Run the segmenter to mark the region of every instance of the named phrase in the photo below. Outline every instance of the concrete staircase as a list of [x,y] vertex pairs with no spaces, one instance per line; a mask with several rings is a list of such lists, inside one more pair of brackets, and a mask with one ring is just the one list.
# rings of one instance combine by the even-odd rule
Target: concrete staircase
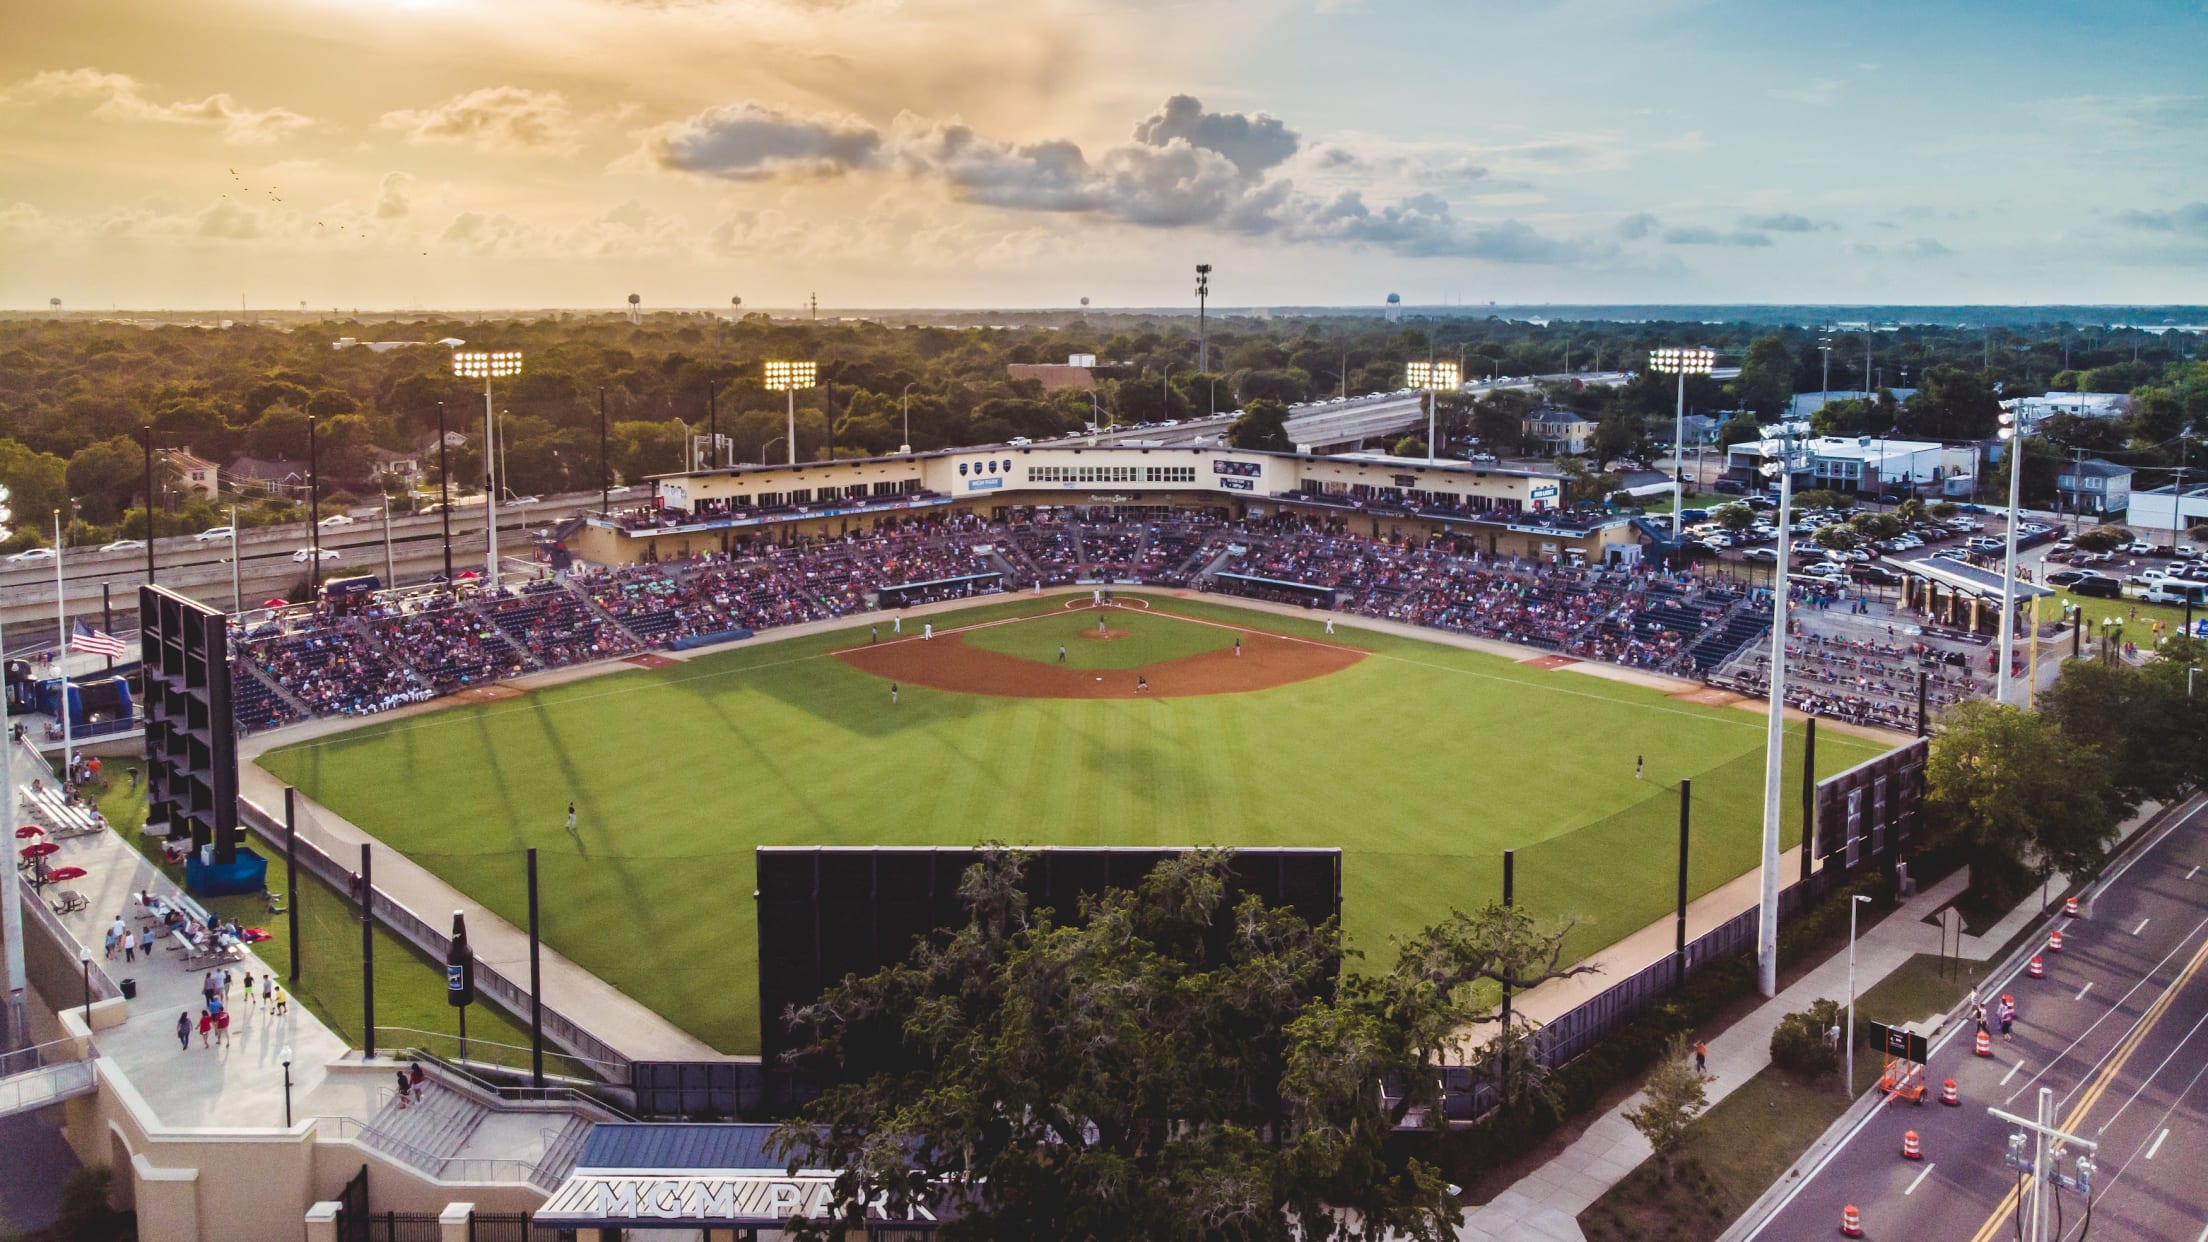
[[581,1152],[588,1133],[594,1123],[592,1118],[578,1114],[567,1117],[564,1127],[548,1143],[529,1178],[531,1184],[549,1193],[557,1188],[574,1166]]
[[470,1097],[430,1081],[424,1084],[418,1101],[402,1108],[395,1096],[365,1125],[359,1139],[363,1144],[432,1175],[442,1177],[445,1164],[457,1155],[491,1110]]

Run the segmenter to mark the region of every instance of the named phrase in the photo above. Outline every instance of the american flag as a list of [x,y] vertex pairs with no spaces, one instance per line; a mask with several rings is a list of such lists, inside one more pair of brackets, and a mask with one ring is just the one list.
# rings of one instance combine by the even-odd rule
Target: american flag
[[124,641],[89,625],[84,619],[78,618],[73,626],[69,643],[73,650],[113,658],[123,656],[128,648]]

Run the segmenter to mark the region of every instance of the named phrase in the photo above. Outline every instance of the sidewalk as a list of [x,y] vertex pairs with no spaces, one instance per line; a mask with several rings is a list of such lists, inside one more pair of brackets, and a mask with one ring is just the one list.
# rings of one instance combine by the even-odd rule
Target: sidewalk
[[[1589,1126],[1577,1141],[1485,1206],[1468,1211],[1458,1236],[1468,1242],[1518,1240],[1582,1242],[1576,1216],[1652,1154],[1648,1142],[1625,1118],[1625,1112],[1638,1107],[1643,1097],[1636,1093]],[[1713,1106],[1769,1065],[1769,1042],[1781,1019],[1820,998],[1843,998],[1847,987],[1848,955],[1842,950],[1710,1040],[1707,1099]],[[1856,940],[1855,972],[1858,993],[1876,984],[1916,953],[1936,951],[1939,931],[1922,921],[1955,898],[1968,882],[1960,871],[1914,897]]]

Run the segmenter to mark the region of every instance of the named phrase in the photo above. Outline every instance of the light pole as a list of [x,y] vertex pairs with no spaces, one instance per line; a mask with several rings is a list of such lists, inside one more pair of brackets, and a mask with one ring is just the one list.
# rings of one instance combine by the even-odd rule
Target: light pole
[[911,455],[912,449],[909,427],[909,391],[918,381],[908,382],[903,388],[901,398],[903,425],[903,441],[900,446],[900,455]]
[[1406,364],[1406,380],[1411,387],[1425,389],[1428,410],[1427,460],[1430,465],[1437,461],[1436,433],[1437,415],[1437,390],[1441,387],[1457,388],[1460,382],[1460,374],[1455,363],[1430,361],[1420,362],[1413,361]]
[[441,536],[444,584],[449,595],[457,592],[453,574],[451,539],[449,475],[447,432],[444,401],[438,401],[438,439]]
[[495,594],[499,587],[499,574],[497,524],[497,487],[493,451],[492,380],[520,374],[523,356],[520,351],[456,351],[452,357],[454,374],[462,378],[481,378],[484,384],[484,427],[483,454],[487,543],[486,564],[486,585]]
[[309,447],[308,478],[310,509],[308,534],[310,538],[310,601],[319,584],[320,560],[319,529],[319,493],[317,417],[310,413],[308,417]]
[[287,1129],[293,1124],[292,1107],[292,1088],[291,1067],[294,1057],[293,1048],[287,1044],[280,1049],[279,1055],[284,1077],[285,1120],[284,1124]]
[[88,945],[80,945],[79,956],[83,974],[83,1019],[89,1036],[91,1028],[90,1010],[91,1002],[91,988],[89,979],[93,958]]
[[1684,385],[1689,374],[1709,375],[1715,368],[1715,351],[1707,347],[1661,347],[1650,352],[1650,366],[1653,371],[1673,373],[1678,377],[1675,413],[1673,506],[1672,511],[1672,537],[1677,544],[1682,536],[1682,510],[1684,506],[1683,463],[1684,451]]
[[229,516],[228,523],[230,534],[230,544],[233,585],[233,613],[242,614],[242,576],[239,555],[236,505],[228,506]]
[[788,464],[794,466],[798,463],[797,436],[795,425],[795,391],[815,387],[817,379],[817,363],[810,361],[775,360],[763,362],[763,387],[769,390],[780,390],[788,393],[787,404],[788,427],[787,432]]
[[1859,905],[1869,903],[1870,897],[1857,893],[1850,902],[1849,958],[1848,971],[1848,1010],[1846,1039],[1844,1093],[1852,1098],[1854,1093],[1853,1080],[1853,1041],[1856,993],[1855,978],[1855,955],[1857,915]]
[[1209,277],[1213,266],[1205,263],[1196,265],[1197,283],[1195,293],[1199,302],[1199,346],[1198,373],[1208,372],[1207,333],[1207,308]]
[[1774,577],[1764,803],[1758,959],[1760,993],[1767,998],[1776,995],[1779,869],[1782,799],[1788,585],[1792,476],[1796,457],[1789,424],[1782,422],[1779,439],[1780,455],[1776,464],[1762,467],[1766,474],[1775,470],[1781,483]]
[[386,557],[386,575],[384,585],[388,588],[396,586],[395,562],[392,535],[392,516],[390,500],[387,496],[383,506],[384,512],[383,532]]
[[1822,381],[1821,406],[1830,402],[1830,357],[1834,342],[1830,336],[1821,336],[1818,341],[1818,347],[1822,356]]
[[2001,412],[1999,434],[2009,456],[2009,489],[2005,544],[2002,608],[1999,633],[1999,665],[1995,681],[1997,703],[2008,704],[2011,700],[2010,671],[2014,662],[2016,585],[2017,523],[2023,438],[2017,411],[2013,408]]
[[[27,1046],[30,1042],[25,1022],[27,978],[22,925],[21,878],[13,866],[0,866],[0,946],[0,955],[4,955],[7,996],[7,1041],[0,1050],[11,1051],[19,1044]],[[11,737],[0,729],[0,841],[15,842],[17,796],[13,767],[16,746]],[[4,637],[0,637],[0,650],[4,650]]]

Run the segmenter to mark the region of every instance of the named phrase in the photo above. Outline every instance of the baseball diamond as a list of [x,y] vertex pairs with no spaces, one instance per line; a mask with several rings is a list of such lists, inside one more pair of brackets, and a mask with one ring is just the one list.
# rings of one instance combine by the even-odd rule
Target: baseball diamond
[[[719,1049],[736,1054],[759,1049],[752,850],[759,845],[1184,844],[1341,847],[1347,936],[1365,950],[1499,893],[1501,850],[1517,849],[1517,900],[1544,916],[1576,921],[1569,948],[1584,956],[1663,915],[1673,902],[1678,778],[1695,780],[1694,893],[1705,892],[1752,868],[1758,852],[1763,716],[1703,701],[1701,686],[1623,680],[1347,625],[1144,591],[1099,609],[1083,594],[1025,596],[929,615],[933,638],[869,622],[791,638],[768,635],[654,670],[628,666],[495,702],[462,702],[271,750],[261,764],[512,921],[526,918],[519,851],[539,847],[547,942]],[[1819,739],[1818,771],[1834,773],[1882,751],[1879,742],[1834,731]],[[1078,641],[1100,618],[1125,638]],[[1800,836],[1789,799],[1787,839]]]

